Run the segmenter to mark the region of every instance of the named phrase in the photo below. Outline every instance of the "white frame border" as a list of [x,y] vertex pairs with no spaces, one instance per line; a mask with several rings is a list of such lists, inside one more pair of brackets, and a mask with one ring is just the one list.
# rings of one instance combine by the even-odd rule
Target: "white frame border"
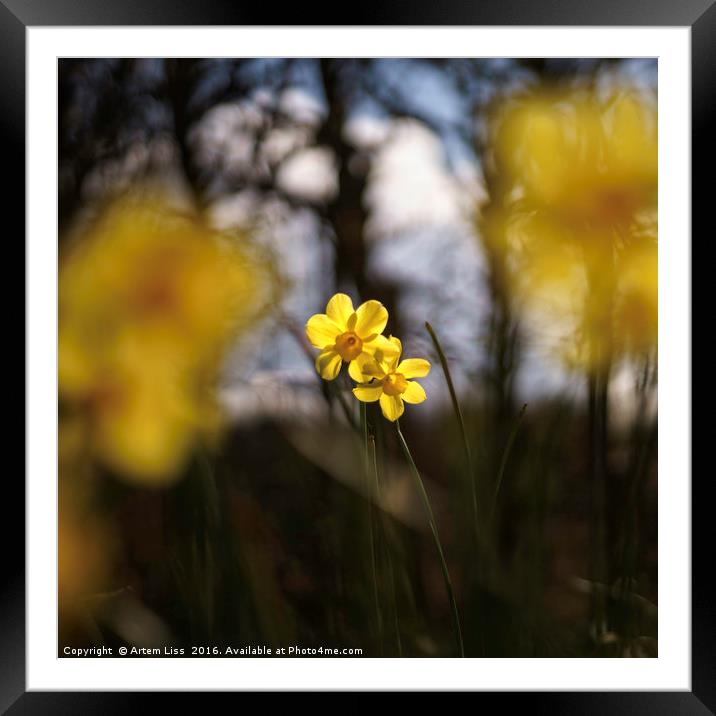
[[[504,28],[465,27],[453,28],[331,28],[141,27],[65,28],[27,27],[27,484],[27,690],[49,690],[432,689],[546,690],[691,690],[691,574],[690,345],[691,125],[690,28]],[[57,306],[57,58],[115,56],[240,56],[247,56],[520,57],[599,56],[659,58],[659,208],[660,363],[659,414],[666,441],[659,443],[659,657],[655,659],[486,659],[397,659],[387,669],[383,660],[371,658],[315,659],[225,659],[155,658],[150,664],[134,658],[57,658],[56,528],[57,524],[57,379],[56,370]]]

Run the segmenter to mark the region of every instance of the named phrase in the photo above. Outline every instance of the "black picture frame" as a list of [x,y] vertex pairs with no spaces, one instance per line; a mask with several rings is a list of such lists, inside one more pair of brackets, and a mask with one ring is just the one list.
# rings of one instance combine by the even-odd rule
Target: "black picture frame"
[[[706,172],[716,159],[708,139],[716,124],[716,0],[682,0],[678,3],[661,0],[602,0],[601,4],[586,0],[507,0],[467,3],[457,0],[421,4],[384,0],[377,9],[360,2],[341,18],[329,7],[311,15],[305,5],[281,8],[281,25],[479,25],[682,26],[691,28],[692,110],[692,164],[692,221],[695,232],[708,221],[706,192],[713,192]],[[156,25],[274,25],[277,10],[230,0],[140,0],[82,0],[0,0],[0,130],[2,166],[7,179],[2,202],[8,237],[25,235],[25,102],[26,28],[32,26]],[[510,705],[537,713],[564,714],[699,714],[716,713],[716,609],[708,586],[712,563],[713,523],[708,514],[713,492],[711,476],[703,475],[692,482],[692,690],[688,692],[606,692],[475,694],[481,703],[496,696],[510,699]],[[12,512],[19,520],[2,519],[4,534],[0,603],[0,712],[14,714],[91,713],[123,713],[141,708],[141,702],[154,696],[129,693],[25,692],[25,553],[16,537],[24,522],[25,489],[16,471],[6,470],[3,492],[6,517]],[[5,306],[15,306],[17,294],[14,289]],[[690,480],[690,475],[669,475],[669,479]],[[663,416],[664,434],[668,436],[668,416]]]

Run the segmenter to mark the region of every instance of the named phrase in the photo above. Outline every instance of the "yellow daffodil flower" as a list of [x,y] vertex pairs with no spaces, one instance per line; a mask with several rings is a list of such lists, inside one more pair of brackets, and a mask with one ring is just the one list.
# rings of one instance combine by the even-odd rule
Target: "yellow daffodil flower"
[[59,392],[61,401],[86,427],[87,452],[125,479],[144,484],[167,484],[178,477],[200,438],[212,437],[220,423],[214,394],[224,352],[241,331],[254,324],[267,305],[269,283],[262,263],[251,255],[248,236],[240,243],[209,228],[203,221],[174,211],[160,195],[114,201],[94,221],[71,236],[60,262],[59,287]]
[[646,354],[657,345],[658,337],[658,259],[656,242],[630,250],[624,257],[620,266],[619,287],[614,308],[615,332],[619,349],[623,352],[635,356]]
[[324,380],[334,380],[339,373],[343,362],[349,363],[349,376],[358,383],[364,379],[360,367],[379,350],[386,355],[393,355],[396,347],[380,334],[385,329],[388,319],[388,312],[380,302],[375,300],[366,301],[354,310],[351,298],[344,293],[337,293],[328,302],[325,314],[315,314],[306,322],[306,336],[313,346],[321,350],[315,361],[316,370]]
[[422,403],[426,398],[426,394],[422,386],[410,378],[421,378],[427,376],[431,367],[427,360],[418,358],[410,358],[400,361],[402,346],[400,340],[392,336],[387,340],[391,345],[391,351],[387,354],[376,354],[372,360],[365,359],[359,363],[363,376],[363,381],[370,380],[354,388],[353,392],[357,399],[363,402],[372,402],[379,401],[384,416],[391,422],[395,421],[404,413],[404,402],[415,404]]
[[503,203],[485,215],[482,229],[492,250],[503,252],[513,292],[537,328],[536,334],[571,367],[600,371],[622,357],[648,353],[657,346],[658,274],[657,250],[658,126],[656,103],[629,91],[616,91],[607,96],[586,89],[566,92],[546,91],[508,101],[496,116],[493,158],[505,187]]
[[596,93],[573,91],[569,93],[545,93],[508,107],[497,135],[497,149],[503,166],[522,186],[524,203],[538,209],[547,209],[572,229],[579,229],[581,224],[604,228],[630,225],[636,212],[656,201],[658,169],[657,152],[658,135],[655,104],[649,104],[633,93],[618,92],[607,98],[598,97]]

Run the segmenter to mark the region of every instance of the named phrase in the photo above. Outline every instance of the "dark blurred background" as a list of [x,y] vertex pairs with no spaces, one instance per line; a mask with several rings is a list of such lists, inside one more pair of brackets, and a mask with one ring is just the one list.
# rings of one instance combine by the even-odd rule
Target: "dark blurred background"
[[[656,60],[502,59],[62,59],[59,63],[59,217],[61,257],[107,202],[145,186],[158,187],[175,205],[220,232],[240,228],[270,265],[271,305],[226,350],[215,387],[226,422],[219,442],[197,442],[175,476],[161,484],[126,477],[100,460],[77,460],[71,441],[88,442],[87,433],[62,435],[68,408],[60,398],[60,645],[239,645],[360,647],[366,656],[453,656],[450,609],[425,519],[392,427],[370,405],[369,416],[378,447],[380,498],[368,501],[360,453],[335,395],[317,376],[302,327],[340,289],[359,301],[378,298],[390,311],[389,332],[402,338],[406,356],[427,356],[433,365],[422,406],[409,406],[401,422],[433,504],[456,592],[468,656],[657,656],[656,356],[613,363],[605,389],[604,444],[595,446],[593,396],[582,372],[565,366],[509,290],[509,258],[495,249],[485,221],[505,197],[500,175],[491,159],[489,120],[500,101],[547,86],[605,91],[622,86],[644,96],[656,96]],[[466,475],[461,438],[439,361],[423,322],[436,327],[461,403],[474,463],[473,483]]]

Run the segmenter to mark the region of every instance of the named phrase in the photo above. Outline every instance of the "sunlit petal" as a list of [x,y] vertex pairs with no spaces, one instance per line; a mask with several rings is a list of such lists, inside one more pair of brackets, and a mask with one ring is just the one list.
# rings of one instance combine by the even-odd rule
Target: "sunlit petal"
[[340,355],[331,346],[321,352],[316,358],[315,365],[317,371],[323,380],[334,380],[340,372],[342,361]]
[[380,397],[380,405],[385,418],[392,422],[396,421],[403,413],[404,409],[403,401],[400,396],[389,396],[383,393]]
[[349,374],[352,379],[358,383],[362,383],[366,381],[366,377],[364,377],[364,370],[366,366],[371,365],[369,378],[378,377],[377,373],[381,372],[375,363],[376,363],[373,357],[368,352],[362,352],[359,356],[349,363]]
[[430,370],[431,364],[427,360],[418,358],[410,358],[404,360],[399,363],[396,369],[396,372],[400,373],[406,378],[421,378],[427,376]]
[[315,314],[307,321],[306,328],[306,334],[309,341],[317,348],[323,348],[334,345],[337,337],[343,332],[337,324],[325,314]]
[[390,336],[388,339],[392,349],[386,353],[384,361],[387,366],[389,372],[395,371],[402,352],[402,343],[396,336]]
[[343,331],[348,330],[348,322],[354,312],[353,304],[351,299],[348,295],[341,293],[336,293],[329,301],[326,308],[326,315]]
[[426,394],[424,389],[419,383],[412,381],[408,381],[406,390],[400,396],[406,403],[415,404],[421,403],[426,400]]
[[362,304],[356,311],[357,318],[354,329],[356,334],[364,340],[369,340],[376,335],[382,333],[386,326],[388,319],[388,314],[387,310],[379,301],[373,300],[369,300]]
[[[358,382],[364,382],[368,379],[375,378],[380,379],[384,377],[386,373],[384,366],[379,363],[370,354],[363,352],[351,365],[355,364],[354,372],[350,373],[351,377]],[[354,375],[359,375],[359,378],[355,378]]]
[[394,366],[400,356],[401,345],[398,339],[391,340],[382,335],[378,335],[369,341],[364,342],[364,350],[372,355],[377,363],[383,366],[387,372],[389,368]]
[[382,387],[380,383],[376,385],[360,385],[353,389],[353,392],[357,399],[363,402],[375,402],[382,396]]

